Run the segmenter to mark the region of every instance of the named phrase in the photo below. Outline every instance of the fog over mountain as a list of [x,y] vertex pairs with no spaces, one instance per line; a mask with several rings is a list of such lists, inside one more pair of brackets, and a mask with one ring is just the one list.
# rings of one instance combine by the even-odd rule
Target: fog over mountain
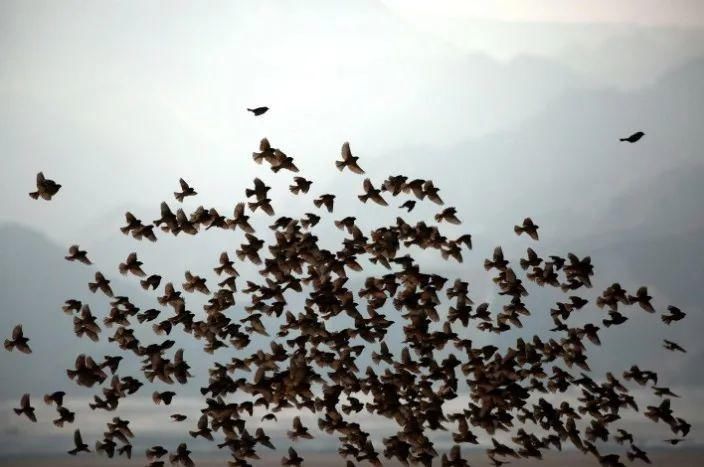
[[[613,352],[617,350],[622,370],[637,362],[660,370],[663,381],[685,397],[673,403],[699,431],[704,428],[704,344],[698,336],[704,326],[704,209],[704,132],[704,29],[694,26],[548,22],[451,18],[441,21],[402,13],[394,2],[290,1],[269,2],[113,2],[3,2],[0,6],[0,323],[4,339],[14,325],[21,322],[35,352],[29,356],[0,352],[0,374],[17,375],[0,383],[0,454],[26,456],[40,439],[44,453],[63,452],[70,442],[70,429],[57,433],[52,426],[29,426],[11,412],[22,393],[30,390],[42,422],[54,414],[40,403],[43,393],[60,389],[70,393],[68,406],[77,410],[84,437],[100,436],[109,414],[92,412],[84,406],[96,391],[77,387],[64,373],[81,351],[98,357],[122,353],[105,340],[114,330],[104,328],[100,344],[77,338],[60,304],[70,297],[86,301],[101,320],[110,309],[106,301],[89,293],[86,285],[97,269],[113,280],[117,295],[127,295],[142,309],[155,307],[154,293],[143,292],[135,278],[119,276],[116,265],[136,250],[148,273],[157,272],[180,287],[186,268],[210,278],[220,251],[233,252],[241,242],[240,233],[210,231],[198,238],[161,236],[157,243],[138,242],[118,232],[128,210],[147,222],[157,218],[162,199],[173,205],[179,177],[185,177],[200,194],[183,203],[187,212],[202,204],[229,216],[255,176],[270,184],[276,217],[253,214],[253,223],[262,231],[278,217],[314,212],[313,197],[326,192],[338,193],[335,211],[316,228],[322,244],[332,247],[343,237],[331,221],[354,214],[363,230],[391,222],[400,214],[410,223],[437,213],[436,206],[421,205],[412,213],[381,207],[360,204],[361,179],[340,175],[333,162],[346,140],[375,184],[396,173],[434,180],[448,206],[455,206],[464,225],[447,229],[452,233],[472,232],[474,247],[462,264],[449,264],[426,252],[413,251],[429,270],[469,280],[474,302],[499,300],[482,263],[500,243],[514,262],[531,246],[544,255],[570,252],[592,256],[598,280],[587,294],[591,299],[616,280],[630,291],[647,284],[659,312],[672,303],[688,313],[687,324],[664,327],[658,315],[632,314],[629,325],[610,330],[592,356],[594,372],[613,370]],[[169,424],[168,413],[187,411],[193,426],[199,409],[198,381],[182,389],[171,410],[150,403],[152,386],[146,386],[118,412],[142,431],[134,449],[159,441],[174,446],[183,439],[185,425]],[[308,196],[294,199],[287,190],[291,178],[257,165],[250,158],[263,136],[294,158],[303,175],[315,181]],[[207,378],[207,365],[213,361],[199,343],[177,331],[171,336],[185,351],[199,382]],[[547,293],[530,298],[534,315],[521,333],[546,332],[553,297]],[[51,203],[38,203],[27,196],[40,169],[64,186]],[[541,226],[541,240],[537,245],[513,234],[513,226],[528,215]],[[95,267],[70,264],[62,258],[73,242],[88,250]],[[688,354],[673,356],[661,348],[662,337],[687,344]],[[653,427],[626,419],[654,445],[663,434]],[[291,416],[283,414],[281,423],[264,426],[273,438],[282,438]],[[471,335],[472,339],[501,346],[518,336]],[[303,446],[325,451],[335,440],[324,436]],[[618,139],[641,129],[647,135],[637,144],[620,143]],[[264,117],[254,119],[245,109],[261,104],[272,108]],[[139,362],[132,358],[120,373],[139,375]],[[373,429],[382,434],[390,425],[379,419]],[[360,288],[363,275],[350,280],[350,289]],[[210,444],[194,442],[193,450],[210,450]],[[244,277],[258,268],[237,265]],[[656,401],[650,394],[642,394],[643,406]],[[399,326],[389,332],[402,340]],[[371,347],[359,359],[366,365]],[[255,347],[269,342],[255,337]]]

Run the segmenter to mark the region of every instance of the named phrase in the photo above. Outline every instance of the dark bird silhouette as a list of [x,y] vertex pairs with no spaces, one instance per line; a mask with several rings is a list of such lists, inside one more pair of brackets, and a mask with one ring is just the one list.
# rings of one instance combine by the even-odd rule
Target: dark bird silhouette
[[644,132],[640,131],[638,131],[629,136],[624,138],[620,138],[620,142],[625,142],[634,143],[640,140],[645,134]]
[[247,112],[248,111],[252,113],[256,116],[258,116],[262,115],[268,111],[270,107],[263,106],[261,107],[251,108],[247,108]]
[[525,233],[534,240],[539,240],[538,234],[538,230],[539,226],[535,225],[530,217],[528,217],[523,220],[523,224],[521,226],[517,225],[514,226],[514,232],[519,236],[523,233]]
[[381,195],[381,190],[375,188],[371,182],[370,178],[366,178],[363,183],[364,194],[357,196],[365,204],[367,200],[371,200],[380,205],[384,206],[388,206],[388,204]]
[[19,351],[23,353],[28,354],[32,353],[31,348],[27,345],[30,339],[24,336],[23,331],[22,325],[18,323],[13,329],[11,339],[6,339],[4,342],[4,348],[8,351],[13,351],[15,348]]
[[197,195],[197,192],[191,187],[189,185],[183,178],[180,178],[179,181],[181,188],[181,192],[174,192],[174,195],[177,201],[182,202],[185,198],[185,197]]
[[69,249],[69,255],[64,257],[67,261],[78,261],[82,263],[87,265],[91,265],[93,263],[88,259],[86,250],[80,250],[78,245],[72,245]]
[[662,342],[664,342],[663,347],[668,350],[673,351],[678,351],[686,354],[686,350],[678,344],[672,341],[666,340],[666,339]]
[[332,212],[334,203],[335,195],[331,194],[323,194],[313,201],[315,206],[319,208],[324,205],[328,211],[328,212]]
[[196,465],[193,462],[190,457],[191,452],[186,445],[186,443],[180,443],[176,449],[176,454],[169,454],[169,460],[172,464],[181,465],[185,467],[192,467]]
[[342,144],[341,153],[342,160],[335,162],[336,167],[342,172],[346,168],[352,172],[358,174],[364,174],[364,171],[358,164],[359,157],[352,155],[348,141]]
[[42,172],[39,172],[36,177],[36,185],[37,191],[29,193],[30,197],[36,200],[40,197],[45,200],[49,201],[58,192],[62,185],[56,183],[52,180],[45,178]]
[[105,278],[101,272],[95,272],[95,281],[88,284],[89,289],[93,294],[99,289],[108,297],[113,297],[114,295],[111,287],[110,286],[110,281]]
[[412,200],[408,200],[399,206],[401,208],[407,209],[407,212],[411,212],[414,208],[416,204],[416,201]]
[[57,391],[50,394],[46,394],[44,397],[45,404],[49,405],[56,404],[57,407],[61,407],[63,404],[63,399],[66,394],[64,391]]
[[289,189],[292,193],[296,195],[300,193],[308,193],[309,189],[313,182],[305,179],[305,178],[298,176],[294,177],[294,184],[290,185]]
[[14,412],[19,416],[24,415],[33,422],[37,422],[35,414],[35,409],[31,406],[30,401],[30,394],[24,394],[21,399],[20,404],[20,408],[13,408]]
[[660,317],[665,324],[669,325],[673,322],[678,321],[682,319],[687,315],[683,312],[677,307],[673,306],[668,306],[669,314],[664,314]]
[[83,442],[79,428],[74,431],[74,442],[75,448],[67,452],[71,455],[76,455],[80,452],[91,452],[87,444]]

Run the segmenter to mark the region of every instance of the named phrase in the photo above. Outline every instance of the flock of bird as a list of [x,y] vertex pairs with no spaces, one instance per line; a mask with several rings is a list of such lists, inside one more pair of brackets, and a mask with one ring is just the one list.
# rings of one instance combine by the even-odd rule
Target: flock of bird
[[[123,356],[105,356],[102,361],[81,353],[66,376],[77,385],[100,388],[89,408],[111,412],[146,383],[187,384],[192,376],[182,348],[170,353],[176,342],[165,338],[177,327],[203,343],[203,351],[222,357],[210,370],[200,389],[204,402],[200,417],[187,433],[194,438],[202,437],[229,451],[231,466],[248,466],[260,448],[275,449],[264,429],[247,422],[257,409],[266,413],[260,420],[275,420],[282,408],[317,414],[319,430],[339,437],[339,453],[350,467],[361,461],[381,466],[383,458],[428,465],[440,456],[442,466],[468,466],[460,447],[478,445],[478,434],[489,435],[488,457],[493,466],[505,465],[512,458],[542,458],[544,451],[569,445],[591,455],[603,466],[623,466],[623,454],[605,453],[603,445],[611,440],[628,446],[624,458],[650,463],[647,453],[637,446],[633,435],[619,426],[624,412],[641,410],[627,383],[650,388],[663,402],[643,409],[645,417],[667,426],[675,436],[667,441],[677,445],[690,431],[690,424],[672,412],[669,398],[680,397],[658,383],[658,374],[634,365],[619,374],[608,372],[603,379],[589,375],[588,347],[601,345],[600,333],[626,322],[633,306],[647,313],[656,313],[646,286],[631,294],[614,282],[593,303],[606,314],[602,321],[576,326],[569,321],[591,303],[577,294],[592,286],[594,268],[589,257],[551,255],[544,258],[531,246],[515,268],[498,245],[484,264],[505,303],[497,308],[471,300],[468,282],[425,272],[408,252],[411,247],[436,251],[443,259],[462,262],[465,251],[472,248],[471,234],[448,239],[439,229],[442,223],[460,224],[455,207],[446,207],[433,181],[394,175],[377,184],[365,177],[358,200],[388,207],[393,198],[406,197],[399,207],[412,212],[416,203],[429,202],[439,207],[433,222],[408,223],[398,216],[393,224],[362,232],[351,215],[333,221],[346,236],[336,252],[320,247],[314,231],[322,209],[333,214],[336,194],[318,194],[311,203],[318,209],[298,219],[281,216],[270,227],[276,239],[267,246],[248,221],[258,211],[275,216],[267,185],[257,177],[229,217],[201,206],[190,214],[161,202],[160,218],[148,223],[127,212],[121,232],[138,240],[157,241],[157,234],[195,235],[212,228],[243,232],[245,240],[234,253],[238,262],[258,265],[261,279],[242,280],[229,251],[220,254],[214,272],[219,282],[186,270],[183,284],[162,283],[161,275],[148,273],[134,251],[116,269],[124,276],[135,276],[144,290],[153,292],[159,307],[142,311],[125,296],[115,296],[107,275],[97,271],[88,289],[110,298],[110,312],[101,318],[79,299],[67,299],[62,310],[73,318],[75,335],[98,341],[107,327],[115,330],[108,341],[141,360],[144,379],[118,375]],[[554,338],[520,337],[503,351],[493,345],[477,345],[461,333],[503,333],[521,328],[530,311],[524,303],[530,282],[568,295],[551,310]],[[93,449],[108,456],[131,455],[133,434],[127,421],[114,416]],[[300,172],[293,159],[264,139],[252,157],[257,164],[267,164],[273,172]],[[171,451],[156,445],[145,450],[149,466],[194,465],[186,442]],[[352,416],[365,413],[390,419],[397,427],[396,433],[378,442]],[[75,414],[65,404],[65,392],[59,391],[44,395],[45,404],[56,406],[58,428],[75,423]],[[356,293],[346,286],[351,272],[365,272],[363,258],[385,269],[384,275],[369,275]],[[342,172],[366,175],[346,142],[335,165]],[[50,200],[62,186],[39,174],[32,197]],[[30,353],[29,339],[18,324],[5,344],[6,350]],[[288,434],[291,443],[315,437],[297,415]],[[293,196],[306,196],[314,182],[295,175],[289,188]],[[390,348],[385,339],[389,326],[401,320],[405,339]],[[538,242],[539,227],[528,217],[514,231]],[[447,453],[439,453],[430,435],[446,431],[454,444]],[[209,297],[203,313],[190,312],[186,300],[191,293]],[[15,413],[37,422],[29,394],[24,394]],[[269,350],[247,351],[254,333],[272,338]],[[73,244],[65,260],[92,265],[87,252]],[[668,326],[686,317],[680,309],[670,305],[660,318]],[[136,326],[152,324],[155,341],[142,343],[135,335]],[[176,391],[155,392],[151,398],[156,405],[170,406]],[[92,451],[76,428],[71,455]],[[299,466],[305,461],[291,445],[281,465]],[[345,314],[355,325],[333,331],[330,319]],[[175,201],[199,194],[183,178]],[[288,310],[288,299],[298,293],[306,299],[301,310]],[[463,409],[450,411],[446,403],[464,395],[470,400]],[[369,348],[373,365],[361,370],[357,358]],[[280,317],[278,329],[265,328],[262,317]],[[246,306],[236,306],[235,294],[238,290],[249,298]],[[685,352],[680,345],[665,339],[665,350]],[[171,420],[184,423],[186,415],[172,413]],[[250,109],[260,116],[267,108]],[[451,304],[443,306],[443,294]]]

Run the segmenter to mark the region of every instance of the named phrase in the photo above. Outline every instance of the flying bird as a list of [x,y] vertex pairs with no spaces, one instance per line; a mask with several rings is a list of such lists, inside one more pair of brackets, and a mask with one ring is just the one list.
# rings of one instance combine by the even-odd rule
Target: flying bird
[[261,107],[251,108],[247,108],[247,112],[248,111],[254,114],[254,116],[258,116],[262,115],[268,111],[270,107],[263,106]]
[[58,184],[52,180],[45,178],[42,172],[39,172],[36,177],[36,185],[37,191],[29,193],[30,197],[36,200],[40,197],[45,200],[49,201],[58,192],[62,185]]
[[64,257],[67,261],[78,261],[82,263],[87,265],[91,265],[93,263],[88,259],[86,250],[80,250],[79,245],[72,245],[69,249],[69,255]]
[[16,348],[19,351],[23,353],[28,354],[32,353],[32,351],[28,345],[30,339],[24,336],[22,326],[20,323],[13,328],[11,339],[6,339],[4,342],[4,348],[9,351],[11,351]]
[[33,422],[37,422],[37,420],[34,412],[35,410],[30,404],[30,398],[29,394],[24,394],[21,399],[20,404],[20,408],[13,408],[14,412],[19,416],[24,415]]
[[341,172],[346,168],[352,172],[358,174],[365,174],[364,170],[359,166],[357,162],[359,157],[352,155],[348,141],[342,144],[341,152],[342,160],[334,162],[336,166]]
[[530,238],[537,241],[539,239],[538,234],[538,230],[539,226],[533,223],[532,218],[528,217],[523,220],[523,224],[519,226],[520,225],[514,225],[514,231],[519,237],[522,233],[526,233]]
[[91,452],[87,444],[83,442],[79,428],[74,431],[74,440],[75,448],[67,452],[71,455],[76,455],[80,452]]
[[183,178],[180,178],[179,181],[181,188],[181,192],[174,192],[174,195],[177,201],[182,202],[186,197],[193,196],[197,195],[197,192],[191,187],[189,185]]
[[629,136],[624,138],[620,138],[620,142],[625,142],[634,143],[640,140],[645,134],[644,132],[640,131],[638,131]]

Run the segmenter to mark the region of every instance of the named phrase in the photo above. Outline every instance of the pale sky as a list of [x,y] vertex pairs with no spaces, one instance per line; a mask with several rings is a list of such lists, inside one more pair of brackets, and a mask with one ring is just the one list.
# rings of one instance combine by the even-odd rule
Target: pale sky
[[609,23],[627,23],[645,25],[672,26],[704,26],[704,3],[700,0],[599,0],[578,1],[570,0],[497,0],[491,1],[439,0],[431,2],[420,0],[381,0],[389,7],[398,11],[410,19],[421,21],[430,21],[443,18],[456,18],[525,22]]

